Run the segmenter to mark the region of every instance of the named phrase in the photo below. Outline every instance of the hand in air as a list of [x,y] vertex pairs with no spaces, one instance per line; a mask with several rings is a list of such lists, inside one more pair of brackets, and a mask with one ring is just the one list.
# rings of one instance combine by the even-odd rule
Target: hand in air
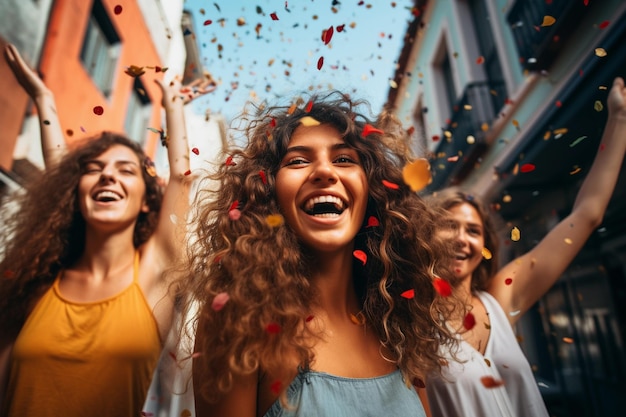
[[608,109],[611,114],[614,114],[623,118],[626,118],[626,89],[624,79],[620,77],[616,77],[614,81],[607,100]]
[[179,77],[176,77],[168,83],[166,83],[160,80],[156,80],[157,83],[161,88],[163,94],[163,98],[162,102],[163,106],[179,97],[183,100],[183,104],[187,104],[197,98],[213,91],[217,88],[217,84],[209,73],[205,73],[202,78],[198,78],[190,83],[183,86]]
[[17,80],[22,87],[32,99],[45,95],[50,95],[52,94],[37,73],[28,66],[15,46],[11,44],[5,45],[4,53],[5,59]]

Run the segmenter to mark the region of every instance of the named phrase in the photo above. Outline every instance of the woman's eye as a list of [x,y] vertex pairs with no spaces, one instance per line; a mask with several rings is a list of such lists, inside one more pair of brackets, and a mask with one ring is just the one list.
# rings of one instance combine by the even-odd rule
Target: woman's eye
[[345,163],[349,164],[352,163],[356,163],[356,159],[350,156],[344,155],[340,155],[342,156],[338,156],[335,160],[336,163],[344,164]]
[[296,165],[305,164],[307,161],[305,159],[301,158],[295,158],[288,160],[285,164],[285,166],[289,166]]

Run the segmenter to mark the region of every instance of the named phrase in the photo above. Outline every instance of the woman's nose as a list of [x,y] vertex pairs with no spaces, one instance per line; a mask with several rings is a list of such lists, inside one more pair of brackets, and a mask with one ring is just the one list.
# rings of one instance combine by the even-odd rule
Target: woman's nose
[[314,168],[310,178],[314,182],[322,183],[326,182],[331,183],[336,183],[338,178],[336,170],[331,161],[319,161],[314,164]]

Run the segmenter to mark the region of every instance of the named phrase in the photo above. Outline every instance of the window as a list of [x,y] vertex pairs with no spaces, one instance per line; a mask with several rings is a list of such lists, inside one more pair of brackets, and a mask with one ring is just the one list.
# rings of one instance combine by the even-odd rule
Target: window
[[124,125],[124,129],[128,136],[142,145],[144,144],[148,133],[147,128],[148,128],[152,110],[152,104],[140,79],[137,76],[134,80],[133,88],[128,105]]
[[120,39],[109,17],[100,0],[95,0],[83,42],[80,58],[85,68],[93,80],[105,97],[109,97],[112,89],[113,81],[121,46]]
[[496,46],[491,22],[485,0],[470,0],[469,5],[478,43],[479,50],[484,59],[484,67],[492,99],[492,103],[495,111],[499,111],[504,106],[507,94],[503,73]]

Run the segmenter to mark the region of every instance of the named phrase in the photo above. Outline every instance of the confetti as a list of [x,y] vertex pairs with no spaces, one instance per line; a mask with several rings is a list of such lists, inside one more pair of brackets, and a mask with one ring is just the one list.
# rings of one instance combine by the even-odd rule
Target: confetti
[[476,60],[476,64],[478,64],[479,65],[484,63],[485,59],[483,56],[479,56]]
[[552,26],[556,21],[556,20],[554,17],[547,15],[545,16],[544,17],[541,26],[544,27]]
[[199,151],[197,147],[192,148],[191,150],[194,154],[199,155]]
[[602,103],[598,100],[597,99],[594,103],[594,109],[596,112],[600,112],[602,111],[604,107]]
[[225,305],[229,300],[229,296],[227,292],[224,292],[217,294],[214,298],[212,302],[211,307],[214,311],[218,311],[222,310]]
[[235,221],[239,220],[241,216],[241,213],[239,209],[232,209],[231,211],[230,209],[228,213],[230,220]]
[[607,56],[607,53],[605,49],[601,48],[596,48],[595,51],[595,55],[599,57],[603,57]]
[[212,20],[205,20],[203,24],[205,26],[211,25],[212,24]]
[[114,14],[116,15],[120,15],[122,13],[123,9],[121,5],[116,5],[114,8]]
[[536,167],[535,166],[535,165],[530,163],[526,163],[521,166],[520,170],[522,173],[526,173],[534,171]]
[[564,241],[566,244],[570,245],[574,242],[569,238],[565,238]]
[[521,237],[521,233],[519,229],[516,227],[514,227],[511,231],[511,240],[514,241],[519,241]]
[[365,265],[367,261],[367,255],[364,251],[360,250],[354,250],[353,252],[353,256],[357,259],[362,262],[363,265]]
[[102,106],[95,106],[93,109],[93,113],[99,116],[103,114],[104,112],[104,110]]
[[380,130],[369,124],[365,124],[361,133],[361,137],[365,138],[371,134],[384,134],[384,131]]
[[586,136],[581,136],[572,142],[572,143],[568,146],[573,147],[577,145],[585,139],[588,137]]
[[132,77],[138,77],[144,74],[145,72],[144,67],[134,66],[136,65],[132,65],[128,67],[125,69],[124,73]]
[[268,324],[265,329],[267,333],[272,334],[277,334],[281,331],[281,327],[278,323],[272,322]]
[[276,380],[271,384],[270,389],[273,394],[276,395],[280,394],[280,393],[282,389],[282,383],[280,380]]
[[316,126],[320,125],[320,122],[310,116],[306,116],[302,118],[301,117],[300,122],[301,124],[306,127]]
[[512,278],[506,278],[504,282],[507,286],[512,284],[513,281]]
[[598,27],[600,28],[598,29],[604,29],[608,27],[610,23],[610,22],[606,20],[601,23],[600,23]]
[[327,29],[323,30],[322,35],[322,39],[325,45],[328,45],[330,42],[334,33],[334,31],[333,26],[331,26]]
[[484,359],[484,360],[487,366],[490,367],[491,367],[491,363],[489,359],[485,358]]
[[266,220],[267,224],[271,227],[277,227],[281,226],[284,222],[283,216],[279,214],[275,214],[271,215],[267,215]]
[[320,71],[323,66],[324,62],[324,57],[320,57],[318,60],[317,65],[317,66],[318,71],[319,69]]
[[370,216],[367,221],[367,223],[366,227],[375,227],[380,225],[379,220],[374,216]]
[[191,411],[187,409],[183,409],[180,414],[180,417],[191,417],[192,415]]
[[270,14],[271,19],[275,21],[278,20],[279,20],[279,19],[276,13],[275,12]]
[[452,288],[448,282],[439,277],[435,277],[433,280],[433,285],[435,289],[441,296],[446,297],[450,296],[452,292]]
[[233,158],[232,156],[228,156],[225,162],[225,165],[228,166],[235,166],[236,164],[237,163],[233,162]]
[[493,259],[492,258],[492,253],[485,247],[483,247],[481,251],[482,257],[487,260]]
[[484,376],[480,378],[481,383],[487,388],[494,388],[499,387],[504,385],[504,382],[501,380],[497,380],[492,376]]
[[390,182],[386,180],[382,180],[382,183],[385,187],[396,190],[400,188],[399,187],[397,184]]
[[509,315],[513,317],[519,315],[521,311],[520,310],[517,310],[509,312]]
[[474,315],[470,312],[468,312],[465,316],[463,321],[463,325],[465,329],[469,331],[470,330],[475,326],[476,322]]
[[418,192],[428,185],[432,180],[432,179],[429,161],[423,158],[419,158],[412,162],[407,164],[403,168],[402,173],[404,182],[408,185],[413,192]]
[[306,317],[305,322],[309,322],[313,320],[314,318],[314,316],[312,315],[310,315]]
[[407,290],[401,293],[401,297],[408,299],[413,299],[415,295],[415,290],[413,289],[409,289],[411,290]]
[[262,170],[258,173],[263,183],[263,184],[267,184],[267,178],[265,172]]
[[574,343],[574,339],[569,337],[564,337],[562,338],[563,342],[570,344],[573,344]]

